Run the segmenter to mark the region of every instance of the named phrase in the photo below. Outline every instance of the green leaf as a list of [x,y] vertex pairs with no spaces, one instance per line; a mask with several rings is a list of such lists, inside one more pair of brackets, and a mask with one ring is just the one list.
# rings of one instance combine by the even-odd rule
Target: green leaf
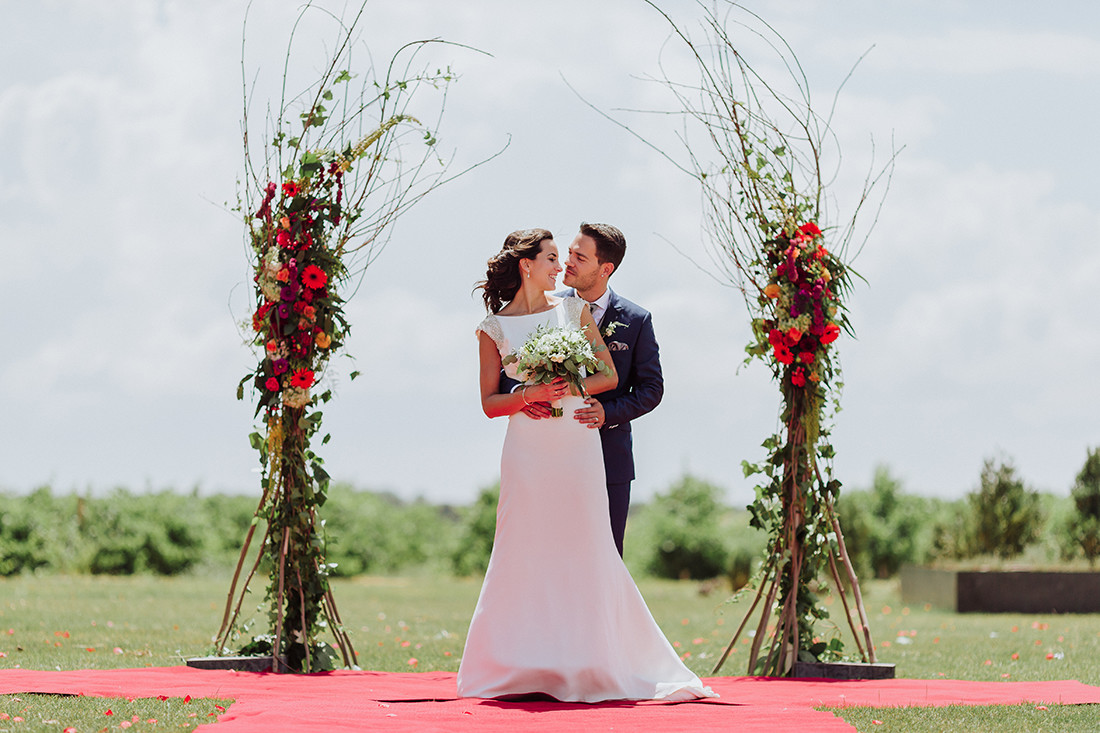
[[244,387],[245,383],[251,380],[255,380],[255,373],[251,373],[242,378],[238,385],[236,392],[236,396],[237,400],[242,400],[243,398]]

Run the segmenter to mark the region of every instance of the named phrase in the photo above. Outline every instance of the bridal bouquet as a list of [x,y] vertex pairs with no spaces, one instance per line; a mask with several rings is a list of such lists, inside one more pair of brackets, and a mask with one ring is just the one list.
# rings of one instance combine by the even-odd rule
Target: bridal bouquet
[[[586,375],[597,371],[610,375],[610,368],[596,357],[596,350],[581,329],[542,325],[537,328],[519,350],[512,352],[502,360],[504,365],[516,363],[519,376],[530,384],[548,383],[560,376],[569,383],[572,393],[585,396],[583,380]],[[560,417],[564,415],[560,400],[555,400],[551,405],[553,417]]]

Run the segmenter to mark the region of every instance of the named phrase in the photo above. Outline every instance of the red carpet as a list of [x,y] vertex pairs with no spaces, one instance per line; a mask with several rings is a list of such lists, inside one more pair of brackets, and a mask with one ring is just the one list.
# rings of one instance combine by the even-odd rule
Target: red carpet
[[1037,682],[976,682],[949,680],[878,680],[870,681],[790,680],[744,677],[711,677],[705,680],[722,698],[689,703],[621,702],[591,705],[548,702],[504,702],[455,698],[455,675],[441,672],[417,673],[339,672],[304,676],[209,671],[175,667],[61,672],[12,669],[0,670],[0,693],[55,693],[118,697],[222,697],[236,700],[217,724],[198,728],[207,733],[284,730],[353,731],[577,731],[735,731],[770,733],[791,730],[823,732],[855,730],[829,713],[812,710],[820,705],[911,706],[1014,704],[1027,702],[1065,704],[1100,703],[1100,688],[1073,681]]

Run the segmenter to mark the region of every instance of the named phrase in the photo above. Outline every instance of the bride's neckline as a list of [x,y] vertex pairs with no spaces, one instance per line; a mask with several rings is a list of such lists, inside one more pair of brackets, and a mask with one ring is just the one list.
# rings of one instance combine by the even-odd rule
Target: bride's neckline
[[493,315],[498,318],[517,318],[543,314],[551,311],[557,308],[564,302],[565,298],[561,297],[558,302],[543,310],[520,314],[510,314],[512,315],[498,313]]

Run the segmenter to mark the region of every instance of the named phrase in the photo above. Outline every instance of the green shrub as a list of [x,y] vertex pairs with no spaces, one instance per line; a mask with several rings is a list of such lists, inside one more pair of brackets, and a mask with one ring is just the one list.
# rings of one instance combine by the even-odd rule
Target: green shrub
[[958,560],[971,557],[975,554],[973,549],[974,523],[968,500],[964,498],[956,500],[932,500],[932,528],[931,555],[933,559],[950,560]]
[[721,528],[721,519],[726,510],[720,499],[723,492],[719,487],[702,480],[685,475],[664,494],[657,495],[648,510],[653,523],[654,550],[647,570],[660,577],[706,579],[730,573],[730,550]]
[[456,546],[451,555],[451,565],[455,575],[464,576],[484,573],[487,568],[495,536],[497,504],[499,499],[499,484],[481,490],[475,502],[462,513],[460,534]]
[[88,544],[86,570],[94,574],[130,574],[144,572],[171,575],[183,572],[198,564],[205,556],[207,527],[198,496],[186,496],[167,491],[151,494],[135,494],[123,489],[115,489],[108,497],[88,502],[81,529]]
[[995,554],[1003,558],[1014,557],[1022,553],[1026,546],[1038,539],[1043,522],[1039,495],[1025,486],[1010,463],[987,459],[983,466],[979,490],[967,495],[973,518],[973,533],[971,551],[975,554]]
[[1100,557],[1100,449],[1089,449],[1085,463],[1078,475],[1071,490],[1071,495],[1076,511],[1064,525],[1068,540],[1065,553],[1069,558],[1080,553],[1088,560],[1090,567],[1095,568],[1097,557]]
[[891,475],[887,466],[878,466],[875,471],[871,489],[841,493],[837,503],[837,511],[840,518],[847,551],[859,577],[888,578],[894,576],[904,563],[921,563],[927,560],[932,540],[931,504],[929,500],[904,494],[899,480]]
[[426,565],[445,555],[451,545],[456,523],[448,508],[428,504],[422,500],[406,503],[391,494],[356,491],[347,484],[333,484],[321,513],[324,519],[327,561],[336,564],[334,575],[351,576],[369,573],[390,573]]

